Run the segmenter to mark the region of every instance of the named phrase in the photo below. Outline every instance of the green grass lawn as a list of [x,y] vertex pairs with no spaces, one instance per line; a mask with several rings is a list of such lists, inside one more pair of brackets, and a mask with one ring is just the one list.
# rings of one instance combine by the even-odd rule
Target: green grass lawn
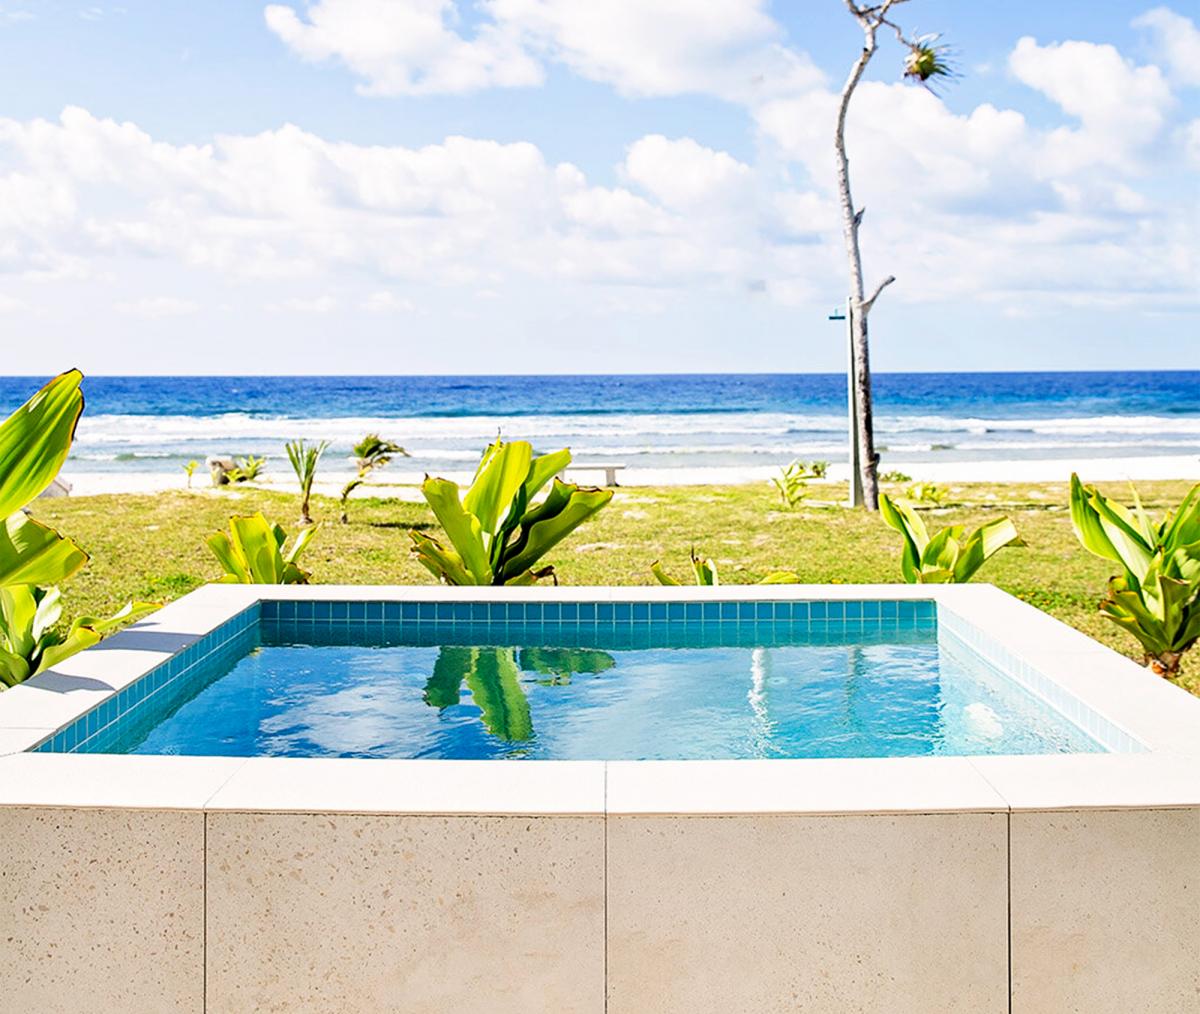
[[[650,563],[659,558],[677,578],[690,580],[689,547],[717,560],[724,583],[752,582],[772,570],[793,569],[807,582],[897,582],[900,538],[874,514],[815,504],[785,511],[767,484],[729,487],[623,488],[598,518],[582,527],[550,556],[562,584],[651,584]],[[243,489],[42,500],[35,505],[35,516],[77,540],[92,556],[89,566],[64,589],[68,615],[114,609],[131,597],[168,601],[221,574],[203,539],[226,524],[229,515],[260,510],[293,532],[298,498],[278,492]],[[964,484],[949,486],[953,505],[924,514],[931,528],[953,523],[974,525],[1004,512],[1012,517],[1028,546],[1002,550],[978,575],[1122,652],[1137,655],[1136,641],[1100,617],[1095,608],[1113,566],[1084,552],[1073,537],[1065,484]],[[316,496],[312,513],[324,525],[302,561],[318,583],[431,584],[433,578],[412,559],[409,531],[436,528],[426,505],[379,499],[353,500],[348,524],[338,524],[336,502]],[[1189,484],[1157,481],[1138,486],[1148,509],[1158,512],[1181,499]],[[1186,662],[1180,684],[1200,694],[1200,650]],[[841,500],[846,488],[835,484],[811,487],[810,500]],[[1103,490],[1124,499],[1129,491],[1114,483]]]

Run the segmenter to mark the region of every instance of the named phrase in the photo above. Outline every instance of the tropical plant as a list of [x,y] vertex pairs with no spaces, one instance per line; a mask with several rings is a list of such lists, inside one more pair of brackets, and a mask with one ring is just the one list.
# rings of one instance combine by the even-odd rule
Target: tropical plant
[[824,460],[815,460],[807,467],[814,478],[823,479],[826,477],[829,465],[829,462]]
[[949,492],[943,487],[931,482],[918,482],[908,487],[906,491],[906,498],[911,501],[940,507],[946,500]]
[[76,618],[65,631],[59,627],[62,611],[60,590],[56,587],[44,588],[26,584],[0,586],[0,684],[11,687],[55,665],[98,642],[112,630],[159,608],[156,603],[130,602],[107,619],[85,616]]
[[[716,586],[720,583],[716,562],[710,558],[701,558],[693,548],[690,552],[690,561],[697,586]],[[760,585],[777,584],[791,584],[800,582],[799,576],[789,571],[774,571],[756,583]],[[667,574],[659,561],[655,561],[651,566],[651,572],[661,585],[676,586],[682,584]]]
[[308,444],[303,438],[285,444],[288,457],[300,485],[301,501],[299,525],[313,525],[313,520],[310,514],[310,500],[312,487],[319,460],[329,444],[329,440]]
[[878,479],[882,482],[891,483],[906,483],[911,481],[912,477],[909,475],[900,471],[889,471],[880,474]]
[[191,460],[182,466],[187,478],[187,488],[191,488],[194,473],[199,466],[199,462],[196,460]]
[[987,522],[967,535],[962,525],[949,526],[930,538],[924,523],[910,504],[894,501],[885,494],[880,494],[880,509],[885,522],[900,533],[904,540],[901,561],[901,572],[907,583],[962,583],[968,581],[983,564],[1002,548],[1009,545],[1023,545],[1012,521],[1006,517]]
[[1133,489],[1134,508],[1130,509],[1103,495],[1094,486],[1082,484],[1077,475],[1072,475],[1070,498],[1071,515],[1076,535],[1083,547],[1098,557],[1120,564],[1124,573],[1112,577],[1099,609],[1104,616],[1133,635],[1144,649],[1143,663],[1162,676],[1177,675],[1182,655],[1200,639],[1200,484],[1192,488],[1175,511],[1168,512],[1160,524],[1153,524]]
[[789,508],[794,508],[802,502],[807,493],[807,480],[810,476],[810,472],[804,462],[795,460],[780,470],[780,475],[770,480],[778,492],[783,505]]
[[421,490],[443,529],[449,545],[416,531],[411,533],[418,561],[435,576],[452,585],[528,585],[554,575],[553,565],[538,566],[545,554],[585,521],[597,514],[612,498],[613,490],[581,487],[555,478],[548,494],[536,504],[533,498],[571,462],[569,449],[535,457],[530,443],[519,441],[508,443],[498,440],[486,449],[469,488],[461,497],[458,485],[448,479],[426,477]]
[[386,466],[395,455],[410,457],[409,453],[401,446],[393,442],[384,440],[377,434],[368,434],[352,448],[357,467],[357,473],[342,489],[340,497],[341,510],[340,519],[341,523],[348,523],[347,507],[350,494],[365,481],[373,470]]
[[86,564],[87,556],[75,543],[20,512],[49,486],[66,460],[84,404],[80,386],[83,374],[73,369],[52,379],[0,425],[0,544],[0,585],[21,584],[52,586],[69,577]]
[[934,90],[931,84],[943,79],[948,79],[958,76],[950,59],[951,47],[939,43],[940,34],[934,33],[916,37],[909,42],[909,53],[905,56],[903,76],[924,85],[930,92]]
[[226,474],[230,482],[236,483],[254,481],[263,470],[266,463],[266,458],[250,455],[236,459],[236,467],[230,470]]
[[208,537],[206,543],[226,571],[220,579],[221,583],[263,584],[308,584],[310,573],[299,568],[296,561],[320,528],[317,524],[301,529],[287,553],[283,549],[287,535],[279,524],[271,524],[261,512],[248,516],[236,516],[230,519],[230,533],[218,532]]

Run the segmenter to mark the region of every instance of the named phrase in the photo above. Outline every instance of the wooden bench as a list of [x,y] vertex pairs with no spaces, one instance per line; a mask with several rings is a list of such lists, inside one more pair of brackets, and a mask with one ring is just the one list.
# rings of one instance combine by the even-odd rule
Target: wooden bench
[[605,475],[605,487],[615,487],[619,486],[616,473],[626,467],[624,463],[598,462],[583,462],[570,464],[558,474],[559,479],[564,481],[567,471],[579,471],[592,472],[603,471]]

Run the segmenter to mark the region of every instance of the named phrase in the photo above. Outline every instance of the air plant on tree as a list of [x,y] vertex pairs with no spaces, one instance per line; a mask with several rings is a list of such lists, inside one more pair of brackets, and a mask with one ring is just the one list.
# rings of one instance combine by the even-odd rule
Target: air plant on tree
[[906,43],[909,47],[909,52],[905,59],[903,77],[921,84],[931,91],[935,91],[931,83],[935,84],[942,79],[949,79],[958,76],[949,58],[952,51],[948,45],[939,43],[941,37],[938,32],[914,37]]
[[368,434],[352,448],[357,467],[357,473],[343,488],[340,496],[341,512],[340,519],[341,523],[348,523],[347,505],[350,494],[365,481],[371,472],[388,464],[395,455],[410,457],[409,453],[401,446],[393,442],[384,440],[377,434]]

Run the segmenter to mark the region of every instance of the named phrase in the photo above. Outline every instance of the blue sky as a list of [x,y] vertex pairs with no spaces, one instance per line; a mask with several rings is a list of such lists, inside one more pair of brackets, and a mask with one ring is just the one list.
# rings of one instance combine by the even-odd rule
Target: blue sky
[[[122,6],[0,2],[0,241],[0,315],[8,372],[50,373],[74,362],[93,372],[520,372],[839,369],[845,352],[825,314],[845,289],[845,268],[829,177],[831,100],[862,38],[839,0],[771,5],[760,0],[612,0],[607,6],[573,0],[323,0],[315,4],[125,2]],[[868,209],[863,235],[868,276],[897,275],[872,317],[875,366],[887,370],[1198,367],[1197,173],[1200,168],[1200,38],[1193,4],[1026,2],[980,5],[910,0],[895,15],[911,30],[944,32],[963,75],[937,98],[898,81],[899,47],[885,38],[852,113],[850,139],[855,188]]]

